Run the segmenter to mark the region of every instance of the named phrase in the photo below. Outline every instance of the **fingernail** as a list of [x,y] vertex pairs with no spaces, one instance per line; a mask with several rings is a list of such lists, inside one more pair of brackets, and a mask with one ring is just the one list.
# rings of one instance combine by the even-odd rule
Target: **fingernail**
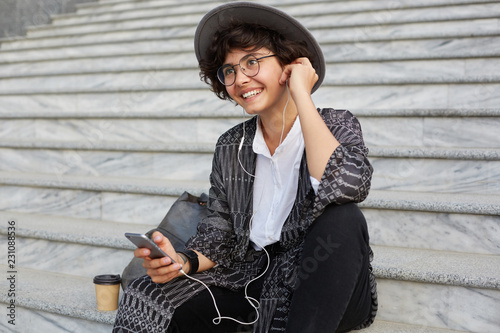
[[163,258],[163,262],[162,260],[163,264],[169,264],[170,262],[171,261],[167,258]]
[[161,241],[161,236],[155,236],[154,239],[156,241]]

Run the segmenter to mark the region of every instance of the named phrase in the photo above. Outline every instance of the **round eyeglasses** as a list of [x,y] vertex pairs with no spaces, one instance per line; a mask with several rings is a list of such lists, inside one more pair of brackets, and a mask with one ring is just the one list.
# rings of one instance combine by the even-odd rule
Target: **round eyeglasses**
[[276,56],[274,55],[270,55],[257,58],[254,54],[249,54],[244,57],[240,59],[239,63],[235,65],[231,65],[227,64],[220,67],[217,72],[217,76],[219,80],[222,84],[226,86],[230,86],[235,83],[236,77],[236,71],[235,67],[239,66],[243,74],[244,74],[248,77],[252,77],[256,76],[259,72],[260,68],[260,64],[259,60],[266,58]]

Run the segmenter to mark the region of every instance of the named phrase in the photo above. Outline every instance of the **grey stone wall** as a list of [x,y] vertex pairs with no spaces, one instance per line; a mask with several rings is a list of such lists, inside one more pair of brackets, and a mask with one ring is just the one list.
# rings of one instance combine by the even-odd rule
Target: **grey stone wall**
[[78,3],[95,2],[98,0],[0,0],[0,38],[7,38],[11,37],[22,36],[26,34],[26,27],[30,26],[46,24],[50,22],[51,15],[76,11],[74,6]]

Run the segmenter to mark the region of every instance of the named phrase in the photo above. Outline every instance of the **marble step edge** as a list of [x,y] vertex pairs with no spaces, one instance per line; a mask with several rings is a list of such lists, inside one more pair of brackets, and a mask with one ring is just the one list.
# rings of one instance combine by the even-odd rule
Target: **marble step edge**
[[[240,115],[235,116],[234,110],[228,108],[224,108],[219,110],[180,110],[176,109],[171,111],[155,112],[136,112],[132,111],[122,112],[101,112],[97,113],[85,112],[44,112],[42,113],[34,111],[20,112],[7,112],[0,110],[0,119],[101,119],[149,119],[204,118],[227,118],[242,119]],[[476,109],[356,109],[350,110],[359,118],[385,118],[408,117],[469,117],[500,117],[500,108],[496,109],[490,108],[478,108]]]
[[[467,32],[461,31],[440,31],[424,32],[414,31],[387,37],[367,35],[361,36],[357,35],[355,40],[351,37],[333,36],[318,38],[319,44],[331,44],[355,42],[357,43],[364,42],[403,40],[437,39],[454,38],[481,37],[487,37],[498,36],[500,32],[496,30],[486,31],[472,31]],[[60,33],[56,35],[40,36],[17,36],[0,38],[0,45],[22,41],[31,42],[36,42],[42,40],[54,40],[67,39],[49,46],[14,47],[9,51],[20,50],[29,50],[41,48],[52,48],[64,45],[80,46],[87,45],[107,45],[111,43],[118,43],[130,41],[130,37],[124,38],[118,38],[112,41],[108,40],[100,42],[96,41],[92,43],[84,42],[75,42],[71,40],[76,37],[83,36],[101,35],[104,32],[87,32],[83,33]],[[152,31],[172,28],[176,26],[158,26],[156,27],[109,29],[104,33],[128,33]],[[169,40],[177,40],[190,39],[194,36],[190,28],[195,28],[182,25],[186,28],[185,32],[180,32],[174,36],[168,37]],[[358,25],[345,27],[341,26],[328,29],[333,32],[337,29],[367,29],[371,25],[362,26]],[[164,41],[166,38],[142,38],[143,41]],[[312,28],[310,30],[313,35],[325,30],[325,28]],[[463,19],[449,20],[446,23],[463,23]],[[416,23],[407,23],[404,22],[391,25],[398,26]],[[478,18],[475,20],[491,20],[491,18]],[[422,24],[437,23],[442,22],[426,22]],[[373,28],[378,27],[375,24]]]
[[[191,153],[212,154],[214,151],[215,143],[169,143],[147,142],[107,142],[101,141],[90,144],[79,141],[44,141],[40,140],[32,141],[17,141],[2,140],[0,143],[0,148],[25,149],[77,150],[96,151],[142,152],[169,153]],[[369,157],[404,158],[463,160],[475,160],[500,161],[500,149],[488,148],[450,148],[428,147],[402,147],[395,146],[391,147],[373,146],[369,146]]]
[[397,158],[417,158],[428,159],[471,160],[477,160],[500,161],[500,149],[472,149],[450,148],[428,147],[385,147],[369,146],[369,156],[374,157]]
[[[49,30],[63,28],[85,26],[90,24],[95,26],[112,23],[132,21],[138,21],[151,19],[164,18],[166,15],[153,14],[132,18],[124,18],[97,20],[94,22],[88,22],[60,24],[48,24],[32,26],[27,26],[26,30],[28,34],[34,30]],[[451,17],[447,16],[440,18],[428,18],[424,16],[411,19],[400,20],[397,15],[391,15],[389,19],[384,21],[383,24],[418,23],[423,23],[439,21],[457,20],[458,19],[466,20],[488,18],[496,18],[497,14],[486,10],[484,14],[471,14],[466,17]],[[430,8],[440,8],[465,6],[474,5],[486,5],[496,3],[488,1],[484,2],[478,0],[477,3],[463,3],[453,4],[455,3],[442,4],[438,1],[435,5],[427,4],[424,7],[414,3],[412,7],[390,9],[382,8],[375,10],[368,10],[356,11],[359,13],[367,14],[380,12],[385,13],[392,10],[406,11],[415,9]],[[293,15],[300,21],[304,18],[331,15],[353,14],[357,12],[333,12],[327,11],[322,13],[312,12],[310,13],[304,12]],[[353,23],[337,22],[334,21],[330,27],[351,27],[358,26],[359,23],[351,24]],[[203,9],[184,13],[178,15],[197,15],[201,18],[208,10]],[[380,21],[374,20],[366,25],[380,25]],[[286,10],[281,3],[276,7]],[[309,28],[314,28],[311,24]],[[290,4],[292,7],[294,4]]]
[[442,251],[420,249],[402,248],[379,246],[372,246],[374,254],[373,267],[375,276],[378,278],[434,284],[461,286],[471,288],[479,288],[500,290],[500,276],[498,273],[498,267],[500,267],[500,255],[480,254],[472,254]]
[[[148,27],[138,28],[105,28],[97,31],[66,32],[64,28],[71,28],[74,26],[51,25],[27,27],[29,31],[50,30],[54,30],[51,34],[33,35],[13,37],[5,37],[0,39],[0,43],[6,43],[29,39],[34,40],[48,38],[75,37],[87,35],[96,35],[104,33],[118,33],[157,29],[183,28],[190,29],[195,28],[196,24],[188,23],[184,24],[161,25],[153,25]],[[435,34],[417,32],[404,36],[390,37],[396,40],[430,39],[456,37],[464,37],[497,36],[499,31],[493,30],[491,31],[471,32],[467,34],[462,32],[448,32],[444,33],[436,30]],[[473,20],[487,20],[496,19],[499,14],[486,14],[482,15],[471,15],[466,18],[451,18],[444,20],[431,19],[429,20],[418,19],[402,21],[384,22],[385,26],[397,26],[409,24],[425,24],[453,22],[467,22]],[[380,26],[380,22],[366,23],[343,23],[333,24],[326,26],[310,26],[309,30],[313,32],[327,29],[331,30],[340,29],[375,29]],[[371,41],[371,38],[353,40],[344,38],[338,40],[334,38],[328,42],[332,44],[339,43],[356,42],[358,43]],[[388,38],[381,38],[373,37],[373,41],[388,41],[393,40]],[[184,34],[177,38],[183,39],[192,35],[190,35]],[[108,24],[107,22],[98,22],[93,25],[99,25]],[[321,43],[321,38],[319,41],[322,45],[326,42]],[[20,51],[26,48],[19,48]],[[153,38],[148,40],[157,40]],[[50,49],[50,46],[45,47]]]
[[[19,285],[18,295],[16,298],[16,306],[23,307],[30,309],[58,314],[71,317],[113,325],[117,311],[101,312],[96,309],[95,293],[92,278],[61,274],[25,268],[19,268],[17,275],[22,275],[23,286]],[[398,323],[376,320],[372,326],[359,332],[366,333],[396,332],[403,333],[458,333],[459,331]],[[10,300],[5,292],[0,295],[0,302],[7,305]],[[0,265],[4,272],[8,270],[6,265]],[[2,287],[7,284],[6,279],[2,279]]]
[[[16,237],[30,238],[51,241],[61,242],[109,248],[134,250],[135,246],[123,236],[126,232],[145,233],[157,226],[151,225],[132,223],[126,223],[102,220],[60,216],[54,215],[22,213],[14,211],[0,211],[0,218],[4,221],[15,221],[16,229]],[[7,223],[0,226],[0,234],[7,235]]]
[[459,331],[441,328],[436,328],[423,325],[421,326],[392,322],[381,320],[375,319],[374,323],[368,328],[357,331],[355,332],[364,333],[465,333],[465,331]]
[[[116,316],[116,311],[98,311],[96,305],[95,292],[92,278],[44,271],[19,267],[15,271],[15,276],[22,281],[17,284],[15,302],[16,307],[20,307],[62,315],[101,323],[112,324]],[[8,305],[11,300],[6,293],[2,293],[0,297],[0,302]],[[2,278],[1,287],[7,287],[7,280]],[[0,265],[4,272],[9,271],[8,267],[4,265]]]
[[144,179],[130,178],[102,177],[74,176],[55,174],[25,173],[13,173],[0,171],[0,184],[13,186],[34,187],[102,192],[108,192],[168,196],[179,196],[185,191],[195,194],[207,193],[209,188],[209,182],[193,181],[185,181],[142,178]]
[[[107,142],[101,141],[89,144],[81,141],[15,141],[2,140],[0,143],[0,148],[27,149],[39,149],[62,150],[83,150],[96,151],[145,152],[168,153],[188,153],[213,154],[216,143],[170,143],[148,142]],[[491,152],[491,156],[493,157],[494,152]],[[485,151],[485,156],[489,155]]]
[[[199,181],[184,181],[153,179],[147,179],[80,176],[73,176],[54,174],[2,172],[0,174],[0,184],[9,186],[38,187],[44,188],[89,191],[168,196],[179,196],[185,191],[195,194],[208,193],[210,183]],[[359,204],[360,207],[376,209],[435,212],[483,215],[500,215],[500,195],[488,195],[461,193],[392,191],[384,190],[372,190],[367,199]]]
[[[136,3],[138,0],[100,0],[96,2],[90,2],[75,4],[76,8],[80,9],[87,8],[112,6],[118,4]],[[278,1],[277,3],[284,5],[289,5],[309,3],[308,1],[302,0],[288,0],[284,1]],[[477,0],[449,0],[447,1],[443,1],[443,3],[477,3]],[[201,3],[212,2],[212,0],[193,0],[188,3],[192,4]],[[153,2],[154,3],[159,1],[157,0],[141,0],[141,5]],[[332,0],[314,0],[313,2],[317,3],[328,2],[332,2]],[[182,6],[182,2],[171,0],[170,3]],[[498,0],[480,0],[479,3],[490,2],[495,2]],[[333,0],[335,2],[350,2],[345,0]],[[433,1],[429,1],[428,4],[433,4]],[[407,1],[411,4],[415,1]],[[384,1],[386,2],[393,3],[390,1]],[[163,0],[162,3],[167,1]],[[264,2],[262,1],[256,1],[259,2]],[[420,2],[423,0],[419,0]]]
[[496,216],[500,215],[500,195],[488,195],[461,193],[431,192],[420,192],[377,190],[371,190],[367,199],[358,205],[362,208],[389,210],[418,211],[428,212],[468,214],[479,215],[491,215]]
[[[53,95],[66,94],[84,94],[125,93],[155,92],[176,91],[194,91],[202,89],[207,86],[201,82],[195,84],[187,83],[183,85],[175,82],[167,83],[162,82],[163,86],[159,84],[154,87],[145,87],[139,83],[137,86],[100,88],[90,87],[86,88],[70,87],[48,89],[44,87],[37,88],[25,87],[23,89],[6,91],[4,90],[0,92],[0,96],[8,96],[12,95],[19,96],[23,96],[35,94]],[[327,88],[337,87],[396,86],[419,86],[424,85],[428,87],[432,85],[465,85],[476,84],[481,85],[496,84],[500,83],[500,75],[483,76],[471,76],[455,78],[448,78],[444,77],[440,78],[397,78],[358,80],[354,79],[350,81],[346,80],[335,82],[323,82],[322,87]]]
[[[371,54],[353,55],[343,58],[328,60],[327,63],[354,63],[377,62],[433,60],[464,59],[470,59],[495,58],[500,56],[500,53],[494,49],[485,51],[480,49],[469,49],[460,53],[452,51],[441,51],[415,55],[411,54],[399,55],[395,52],[390,55],[385,55]],[[118,57],[128,57],[139,56],[144,54],[156,56],[169,56],[174,54],[181,55],[191,55],[192,51],[181,50],[179,51],[164,51],[140,53],[134,52],[123,53],[117,52],[112,54],[104,52],[100,54],[88,55],[83,55],[77,52],[73,52],[68,54],[47,57],[9,60],[1,59],[2,54],[9,53],[24,52],[24,50],[20,51],[16,50],[0,50],[0,65],[4,65],[20,63],[24,63],[41,62],[45,61],[91,59],[110,59]],[[133,40],[131,42],[141,42],[143,41]],[[34,50],[39,51],[39,49]]]
[[[333,37],[323,40],[319,37],[318,42],[322,45],[330,45],[350,43],[363,43],[387,41],[430,40],[434,39],[467,38],[492,37],[500,35],[500,31],[492,30],[493,31],[447,32],[436,31],[432,33],[424,32],[421,33],[415,32],[404,35],[381,37],[372,36],[361,38],[339,38]],[[161,26],[138,28],[106,29],[105,31],[88,32],[74,33],[76,32],[67,33],[63,31],[57,34],[48,36],[43,36],[9,37],[0,39],[0,45],[21,41],[35,41],[49,39],[74,38],[80,36],[99,35],[103,33],[119,33],[130,32],[130,33],[149,30],[166,29],[177,27],[184,28],[194,28],[194,26],[184,25],[180,26]],[[122,38],[121,39],[91,42],[65,41],[59,44],[55,43],[53,45],[41,46],[32,46],[16,47],[11,49],[3,50],[0,47],[0,52],[8,52],[52,49],[64,46],[66,47],[71,46],[107,45],[111,44],[130,43],[136,39]],[[187,40],[193,37],[191,30],[189,32],[171,37],[157,38],[159,37],[142,38],[141,41],[156,42],[154,41],[163,42],[166,40]],[[362,25],[351,24],[351,25],[327,27],[332,31],[336,29],[366,29],[370,27],[370,24]],[[489,17],[481,17],[475,18],[473,17],[467,20],[475,20],[492,19]],[[421,22],[401,22],[393,25],[416,24]],[[322,31],[328,28],[325,27],[320,28],[311,28],[310,31],[314,34],[317,29]],[[449,20],[445,22],[461,22],[464,20]],[[436,23],[432,21],[422,23],[423,24]],[[373,25],[374,29],[380,25]]]
[[[18,73],[0,74],[0,80],[15,80],[39,78],[61,78],[85,76],[113,75],[117,76],[129,74],[159,75],[163,72],[170,72],[181,75],[184,71],[191,75],[194,72],[199,73],[199,67],[194,63],[159,65],[155,65],[153,69],[150,64],[144,64],[134,65],[118,68],[81,69],[76,67],[62,70],[55,70],[49,66],[42,71]],[[336,78],[334,75],[332,78],[327,78],[323,84],[331,84],[354,85],[373,83],[390,84],[410,84],[414,82],[431,83],[435,81],[442,82],[466,82],[489,81],[498,82],[500,76],[491,74],[483,75],[462,75],[456,74],[438,77],[430,77],[426,72],[424,77],[419,77],[413,72],[412,63],[419,59],[407,59],[405,60],[388,60],[380,61],[381,63],[402,66],[398,71],[403,72],[408,69],[412,70],[411,76],[408,75],[404,78],[386,78],[378,76],[377,80],[373,79],[373,74],[366,72],[361,78],[357,77],[353,78],[345,77]],[[496,67],[496,58],[488,56],[482,57],[470,58],[476,60],[480,60],[484,62],[483,66]],[[443,64],[442,61],[452,61],[457,60],[452,58],[440,59],[431,58],[426,60],[427,64],[436,61],[439,65],[444,67],[450,64]],[[369,61],[333,62],[328,62],[327,65],[332,65],[374,63],[371,60]],[[46,62],[51,60],[42,61],[30,60],[25,63],[28,64]],[[99,58],[89,58],[86,60],[93,60]],[[409,68],[407,62],[411,62]],[[495,62],[488,63],[490,60]],[[106,60],[102,58],[103,63]]]
[[[168,7],[181,8],[184,4],[189,5],[204,4],[212,2],[214,1],[200,0],[181,3],[175,2],[168,3],[162,2],[158,5],[154,4],[150,6],[150,3],[158,3],[158,1],[141,1],[139,4],[132,0],[133,1],[118,1],[114,2],[108,1],[93,2],[76,4],[77,11],[74,13],[65,13],[50,15],[54,19],[72,17],[78,17],[92,15],[98,15],[104,13],[120,13],[146,9],[154,9]],[[405,6],[404,8],[427,8],[447,6],[452,5],[485,4],[497,1],[495,0],[455,0],[453,1],[446,0],[442,1],[423,2],[421,1],[405,2],[400,2],[400,7]],[[131,3],[135,2],[136,4],[132,9],[108,9],[104,12],[82,12],[78,10],[81,9],[104,8],[118,4],[122,4],[125,2]],[[309,1],[307,2],[299,0],[300,1],[265,1],[266,4],[273,6],[278,6],[285,10],[285,7],[301,4],[321,3],[327,1]],[[385,6],[380,5],[380,8],[366,9],[367,8],[360,9],[364,12],[369,11],[379,11],[388,10],[386,3]],[[349,13],[358,12],[361,10],[356,8],[349,10],[339,11],[339,13]],[[335,2],[348,2],[336,0]],[[214,7],[220,2],[215,2]],[[256,1],[262,3],[263,1]]]
[[[459,286],[471,288],[500,289],[500,277],[497,270],[500,265],[500,255],[464,253],[423,249],[404,248],[372,245],[374,256],[373,265],[374,273],[377,278],[435,284]],[[82,244],[92,246],[132,250],[134,246],[122,235],[126,232],[146,232],[155,226],[137,225],[104,221],[60,217],[56,216],[32,214],[19,214],[11,211],[5,212],[0,211],[0,217],[5,221],[16,221],[16,237],[41,239],[51,241]],[[0,225],[0,234],[7,235],[7,224]]]
[[[342,86],[391,85],[429,85],[452,84],[489,84],[500,83],[500,75],[468,75],[453,77],[446,77],[444,76],[430,77],[426,74],[420,78],[416,76],[399,78],[389,78],[385,77],[369,78],[326,78],[322,85],[325,86]],[[25,85],[21,91],[33,92],[38,90],[29,86],[29,79],[48,79],[63,80],[69,77],[84,77],[90,80],[95,79],[99,79],[104,76],[108,77],[108,81],[119,80],[122,75],[133,74],[146,76],[151,74],[151,70],[124,70],[62,74],[39,74],[20,76],[8,76],[0,77],[0,80],[7,80],[20,81]],[[174,82],[161,85],[157,84],[154,89],[159,90],[200,89],[207,86],[204,82],[177,82],[173,80]],[[194,71],[199,72],[195,67],[189,70],[183,70],[179,69],[167,70],[156,69],[154,74],[162,75],[162,72],[172,72],[181,76],[183,71],[189,74]],[[132,85],[120,89],[145,89],[140,86]],[[64,90],[91,90],[96,88],[67,88]],[[46,90],[50,93],[59,90],[54,88]],[[17,94],[21,90],[12,90],[12,94]],[[116,89],[115,87],[106,88],[110,90]],[[3,92],[8,95],[8,90]]]
[[[117,5],[131,3],[137,3],[137,0],[96,0],[98,1],[75,4],[76,10],[82,9],[95,8],[93,7],[99,8]],[[182,7],[182,2],[173,0],[169,1],[167,0],[163,0],[162,3],[167,3],[176,4]],[[193,0],[188,3],[204,3],[209,2],[214,0]],[[158,0],[140,0],[141,5],[147,3],[154,2],[158,2]],[[473,1],[475,0],[468,0]],[[492,1],[494,0],[489,0]]]

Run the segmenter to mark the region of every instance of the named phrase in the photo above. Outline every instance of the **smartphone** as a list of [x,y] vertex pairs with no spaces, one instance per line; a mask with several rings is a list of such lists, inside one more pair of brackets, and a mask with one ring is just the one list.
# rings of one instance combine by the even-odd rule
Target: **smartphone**
[[126,237],[139,248],[148,248],[151,252],[149,256],[151,259],[155,259],[165,257],[169,257],[174,264],[176,262],[168,255],[152,240],[147,236],[143,234],[133,233],[125,233],[125,237]]

